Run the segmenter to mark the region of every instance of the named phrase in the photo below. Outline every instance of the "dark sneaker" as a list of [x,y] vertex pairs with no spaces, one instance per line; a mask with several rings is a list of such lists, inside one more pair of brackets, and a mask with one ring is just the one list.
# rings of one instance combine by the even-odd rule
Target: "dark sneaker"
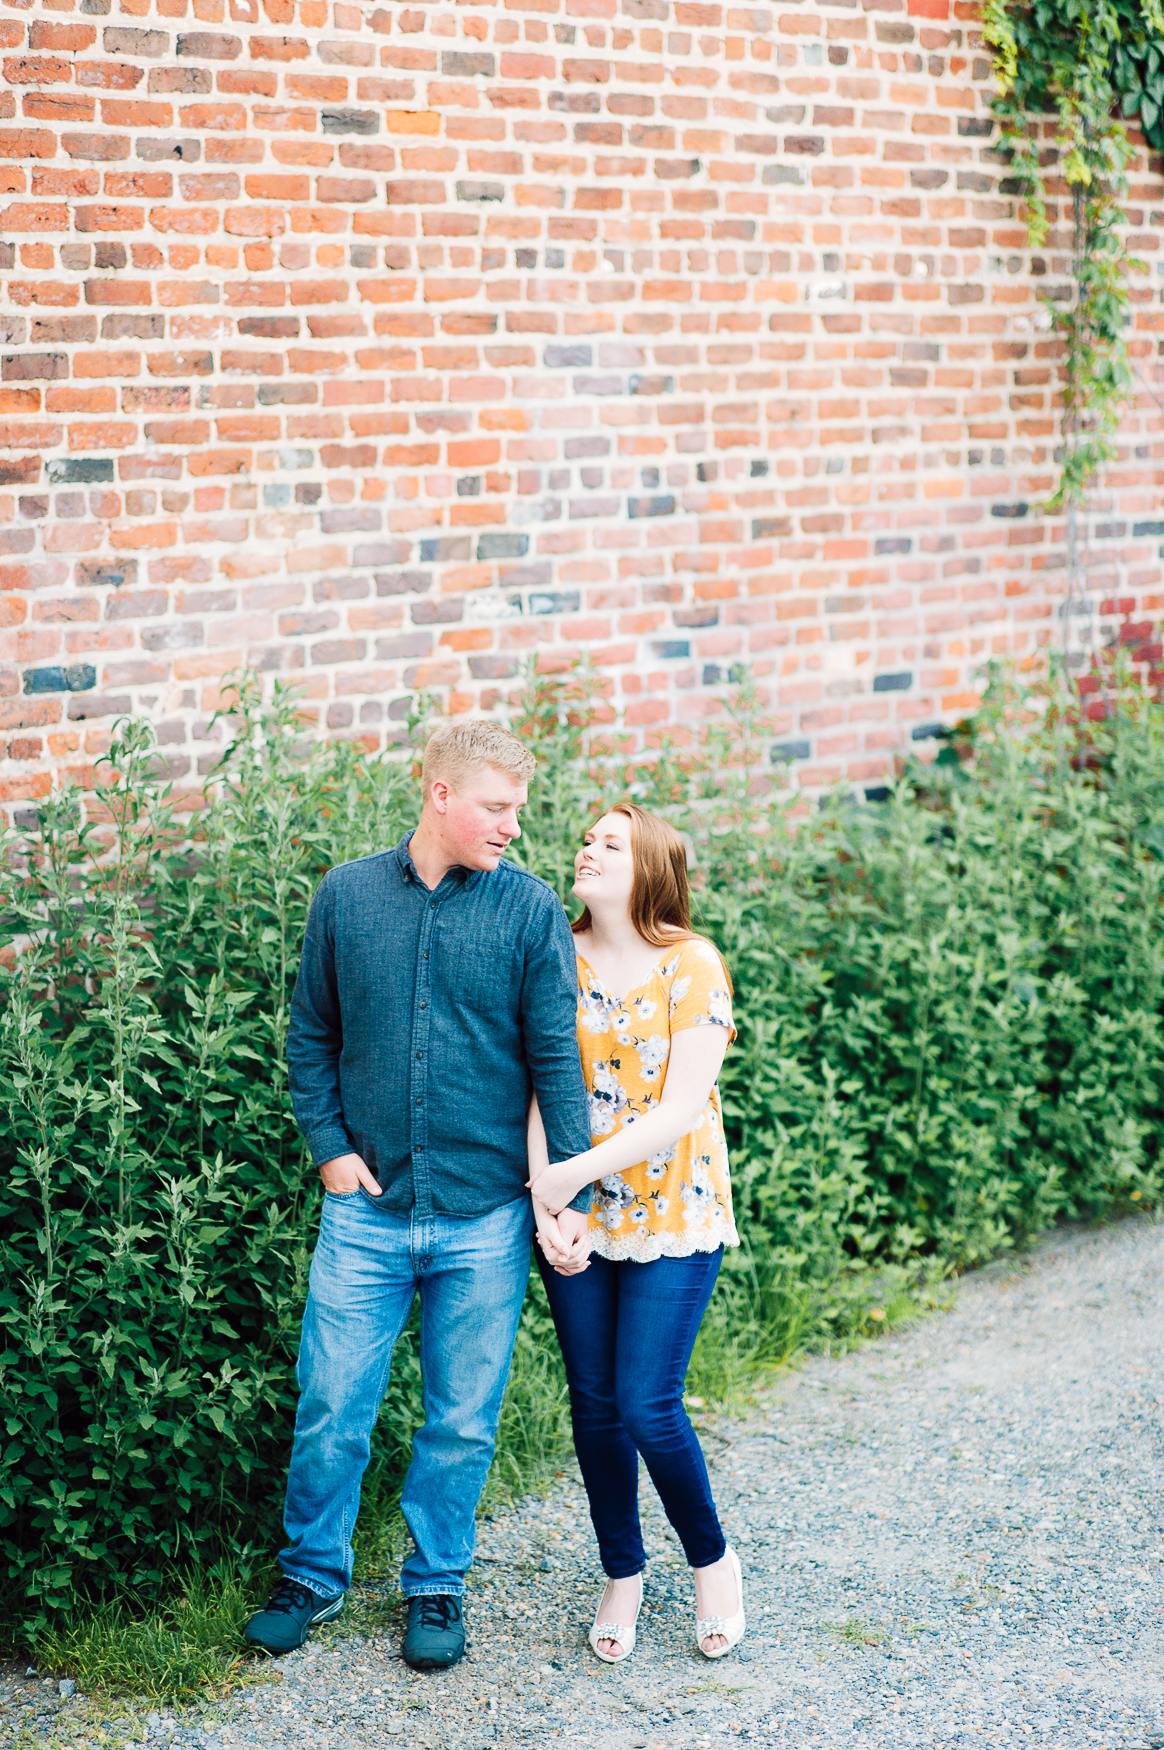
[[326,1599],[297,1581],[284,1577],[275,1588],[265,1607],[249,1619],[243,1631],[245,1640],[274,1654],[285,1654],[304,1644],[311,1629],[338,1616],[344,1605],[344,1593]]
[[465,1641],[461,1599],[456,1594],[417,1595],[407,1599],[407,1625],[402,1648],[404,1661],[414,1670],[427,1671],[447,1669],[458,1662],[464,1653]]

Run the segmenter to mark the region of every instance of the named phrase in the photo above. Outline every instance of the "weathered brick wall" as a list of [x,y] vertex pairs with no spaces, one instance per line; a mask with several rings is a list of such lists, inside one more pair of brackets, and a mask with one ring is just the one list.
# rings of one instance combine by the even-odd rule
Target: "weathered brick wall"
[[[68,771],[83,781],[118,712],[153,717],[176,775],[191,783],[212,756],[206,726],[224,671],[253,662],[300,678],[326,729],[380,741],[396,733],[406,688],[437,687],[456,711],[496,708],[528,653],[561,666],[589,651],[637,731],[718,711],[734,665],[750,663],[775,712],[777,758],[793,757],[806,782],[878,781],[913,735],[965,708],[981,659],[1055,637],[1064,578],[1062,529],[1027,513],[1053,481],[1053,365],[1035,294],[1066,279],[1065,231],[1033,261],[990,141],[989,76],[973,8],[956,0],[830,0],[793,11],[686,0],[482,0],[380,6],[289,0],[7,0],[1,9],[4,299],[0,735],[2,799],[16,808]],[[1160,606],[1160,406],[1145,390],[1092,535],[1092,595],[1134,628]],[[1138,309],[1137,364],[1153,383],[1160,317],[1160,165],[1135,162],[1130,225],[1149,270]]]

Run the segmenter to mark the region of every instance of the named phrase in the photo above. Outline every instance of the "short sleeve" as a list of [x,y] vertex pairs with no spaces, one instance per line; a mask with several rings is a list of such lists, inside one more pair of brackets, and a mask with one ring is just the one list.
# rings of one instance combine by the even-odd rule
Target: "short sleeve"
[[729,1045],[736,1035],[733,1023],[730,993],[723,963],[714,947],[700,937],[684,941],[677,957],[676,970],[670,984],[669,1005],[669,1026],[671,1034],[702,1026],[723,1026],[730,1031]]

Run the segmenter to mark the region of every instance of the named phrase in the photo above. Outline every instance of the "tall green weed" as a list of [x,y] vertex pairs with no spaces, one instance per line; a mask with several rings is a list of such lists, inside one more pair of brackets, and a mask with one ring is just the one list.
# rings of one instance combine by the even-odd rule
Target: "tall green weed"
[[[721,1080],[745,1250],[728,1257],[692,1368],[691,1389],[712,1398],[804,1343],[867,1335],[907,1305],[909,1285],[982,1260],[1056,1220],[1154,1203],[1160,1195],[1164,708],[1129,691],[1107,722],[1091,723],[996,676],[982,711],[932,767],[910,762],[886,802],[868,805],[838,794],[814,809],[756,783],[762,731],[744,695],[732,720],[631,757],[593,675],[530,678],[516,722],[543,762],[514,854],[568,897],[574,848],[595,811],[623,793],[668,812],[690,841],[699,923],[724,949],[735,978],[738,1038]],[[232,710],[233,741],[194,819],[176,816],[145,724],[122,724],[90,809],[68,792],[43,805],[36,834],[15,834],[3,857],[0,1070],[8,1094],[0,1132],[0,1582],[12,1635],[59,1637],[80,1599],[163,1599],[175,1573],[224,1562],[246,1584],[261,1576],[276,1541],[294,1400],[292,1370],[319,1194],[291,1114],[283,1059],[289,1004],[309,897],[327,867],[393,843],[414,820],[418,801],[408,751],[374,758],[357,745],[305,743],[292,694],[242,676]],[[561,1369],[539,1289],[528,1300],[490,1490],[522,1489],[567,1437]],[[364,1564],[375,1568],[421,1410],[414,1330],[400,1342],[366,1493]],[[419,745],[425,712],[420,701],[409,735]]]

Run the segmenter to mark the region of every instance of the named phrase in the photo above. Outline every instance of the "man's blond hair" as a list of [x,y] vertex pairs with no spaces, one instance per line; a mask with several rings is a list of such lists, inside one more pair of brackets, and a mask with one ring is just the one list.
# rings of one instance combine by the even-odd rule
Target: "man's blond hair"
[[425,748],[422,766],[422,791],[427,804],[433,782],[442,780],[459,793],[482,768],[494,768],[519,782],[530,780],[536,768],[537,760],[516,735],[498,723],[486,719],[444,725],[432,735]]

